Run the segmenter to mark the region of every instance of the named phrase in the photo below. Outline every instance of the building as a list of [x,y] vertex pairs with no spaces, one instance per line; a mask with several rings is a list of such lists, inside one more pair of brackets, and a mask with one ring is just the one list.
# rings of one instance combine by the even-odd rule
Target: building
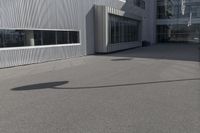
[[[200,1],[198,0],[157,0],[157,42],[162,43],[200,43]],[[185,5],[183,7],[182,3],[183,4]]]
[[[186,0],[186,8],[184,16],[180,14],[182,2],[182,0],[100,0],[13,0],[0,0],[0,68],[29,64],[38,63],[55,60],[65,59],[73,57],[78,57],[98,53],[106,53],[137,47],[142,45],[142,41],[147,41],[152,44],[159,43],[172,43],[186,42],[199,43],[200,33],[199,34],[200,15],[199,0]],[[190,21],[191,26],[187,26]]]
[[151,32],[151,29],[157,27],[153,25],[155,20],[148,19],[154,16],[155,12],[150,9],[153,4],[148,1],[141,0],[141,2],[132,0],[13,0],[1,0],[0,3],[0,68],[36,63],[82,56],[98,53],[105,53],[134,47],[141,46],[141,40],[146,40],[155,43],[154,36]]

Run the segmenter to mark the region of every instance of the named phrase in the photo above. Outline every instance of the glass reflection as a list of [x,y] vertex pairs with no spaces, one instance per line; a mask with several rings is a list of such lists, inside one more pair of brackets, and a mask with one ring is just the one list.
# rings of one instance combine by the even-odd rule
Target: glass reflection
[[188,26],[183,24],[179,25],[175,24],[177,25],[158,25],[157,28],[157,36],[158,42],[164,42],[185,43],[200,43],[200,24],[193,24],[192,26],[188,27]]
[[55,31],[43,30],[45,31],[37,30],[0,30],[0,48],[3,47],[13,47],[30,46],[49,45],[63,44],[67,44],[80,43],[79,35],[79,31]]
[[131,19],[114,15],[108,15],[110,16],[109,19],[109,42],[112,44],[120,43],[125,42],[130,42],[139,41],[139,23],[141,22]]
[[188,18],[190,14],[191,11],[193,15],[193,18],[200,18],[200,1],[196,0],[189,0],[191,1],[186,0],[185,6],[186,6],[185,10],[185,14],[183,16],[181,9],[181,0],[157,0],[157,18],[160,19],[164,19],[181,18]]

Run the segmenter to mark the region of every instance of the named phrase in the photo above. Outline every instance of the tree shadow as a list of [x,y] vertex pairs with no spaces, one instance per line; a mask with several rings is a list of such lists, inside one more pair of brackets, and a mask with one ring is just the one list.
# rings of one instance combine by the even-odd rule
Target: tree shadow
[[189,79],[185,79],[169,80],[154,81],[148,82],[139,82],[135,83],[119,84],[108,85],[92,86],[75,87],[58,87],[64,85],[70,82],[66,81],[56,82],[45,83],[35,84],[19,87],[11,89],[13,91],[27,91],[32,90],[49,89],[56,89],[60,90],[58,89],[69,90],[73,90],[90,89],[100,89],[104,88],[119,87],[135,86],[144,85],[158,84],[167,83],[173,83],[177,82],[192,81],[200,81],[200,78],[193,78]]
[[25,86],[23,86],[11,89],[13,91],[27,91],[34,90],[49,89],[59,89],[59,85],[60,86],[70,83],[67,81],[61,81],[57,82],[53,82],[45,83],[33,84]]
[[61,88],[55,88],[58,89],[100,89],[104,88],[119,87],[123,87],[132,86],[147,85],[155,84],[170,83],[180,82],[189,81],[200,81],[200,78],[192,78],[190,79],[185,79],[169,80],[158,81],[146,82],[131,83],[125,84],[120,84],[110,85],[94,86],[77,87],[73,87]]

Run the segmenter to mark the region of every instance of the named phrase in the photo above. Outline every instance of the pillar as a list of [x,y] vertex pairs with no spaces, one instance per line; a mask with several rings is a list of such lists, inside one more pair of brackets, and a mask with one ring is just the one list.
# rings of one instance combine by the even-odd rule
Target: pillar
[[35,46],[34,33],[34,31],[28,31],[24,32],[26,33],[26,46]]

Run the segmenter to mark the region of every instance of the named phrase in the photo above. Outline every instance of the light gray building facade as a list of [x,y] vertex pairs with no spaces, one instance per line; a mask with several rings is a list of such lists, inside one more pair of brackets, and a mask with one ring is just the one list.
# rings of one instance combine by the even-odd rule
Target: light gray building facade
[[[152,44],[159,43],[186,42],[199,43],[200,33],[200,16],[200,4],[199,0],[184,0],[185,11],[184,15],[181,14],[182,4],[182,0],[0,0],[0,68],[29,64],[38,63],[55,60],[65,59],[73,57],[78,57],[98,53],[107,53],[130,48],[141,46],[143,41],[147,41]],[[188,27],[188,23],[192,23]]]

